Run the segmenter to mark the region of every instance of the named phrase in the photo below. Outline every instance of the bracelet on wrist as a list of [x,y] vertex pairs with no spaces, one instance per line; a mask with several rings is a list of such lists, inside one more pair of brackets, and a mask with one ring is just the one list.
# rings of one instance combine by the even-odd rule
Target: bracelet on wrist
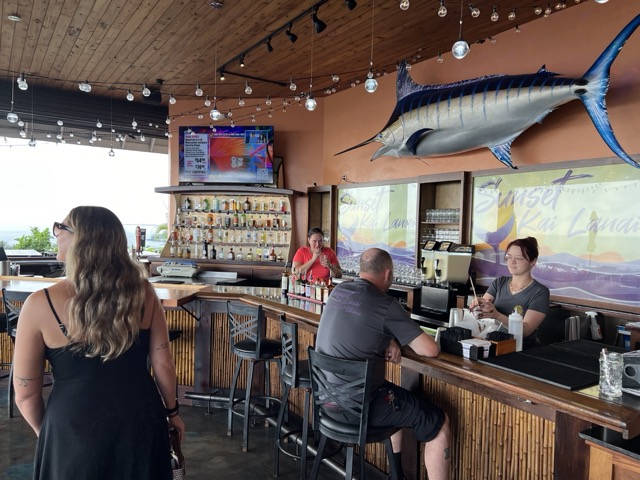
[[176,398],[176,403],[174,407],[170,409],[165,409],[166,416],[170,418],[179,414],[179,404]]

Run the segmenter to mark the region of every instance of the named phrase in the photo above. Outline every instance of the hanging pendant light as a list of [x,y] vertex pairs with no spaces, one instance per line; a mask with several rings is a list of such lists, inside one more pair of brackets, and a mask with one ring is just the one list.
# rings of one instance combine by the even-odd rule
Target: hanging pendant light
[[455,42],[452,48],[452,55],[457,59],[461,59],[465,57],[469,52],[470,48],[468,43],[462,39],[462,27],[463,19],[462,21],[464,5],[464,0],[461,0],[460,16],[459,25],[459,40]]
[[368,93],[372,93],[376,91],[378,84],[377,80],[373,76],[373,60],[374,38],[374,29],[375,7],[375,0],[372,0],[371,28],[371,48],[369,70],[367,74],[367,79],[365,82],[365,89]]
[[19,119],[18,115],[14,112],[14,83],[12,80],[11,85],[12,83],[11,102],[11,106],[10,110],[7,115],[7,120],[11,123],[16,123]]
[[314,31],[312,28],[311,37],[311,44],[310,67],[310,77],[309,94],[305,102],[305,106],[309,111],[313,111],[317,107],[317,103],[312,93],[313,69],[313,47],[314,35]]

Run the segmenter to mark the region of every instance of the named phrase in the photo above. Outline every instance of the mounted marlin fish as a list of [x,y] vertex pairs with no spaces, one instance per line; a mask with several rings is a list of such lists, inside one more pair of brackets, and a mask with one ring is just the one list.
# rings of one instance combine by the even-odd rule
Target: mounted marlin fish
[[557,107],[576,99],[581,100],[601,137],[615,154],[634,167],[640,167],[622,148],[613,133],[606,110],[605,95],[609,87],[610,67],[627,40],[640,24],[639,14],[616,37],[581,79],[561,78],[542,67],[536,74],[514,75],[492,75],[444,85],[418,85],[412,80],[404,63],[399,67],[397,79],[397,103],[389,121],[382,131],[373,137],[336,155],[355,149],[375,141],[384,144],[373,156],[372,160],[384,156],[406,157],[413,156],[443,156],[486,147],[506,166],[514,169],[511,158],[511,143],[523,132],[535,123],[539,123]]

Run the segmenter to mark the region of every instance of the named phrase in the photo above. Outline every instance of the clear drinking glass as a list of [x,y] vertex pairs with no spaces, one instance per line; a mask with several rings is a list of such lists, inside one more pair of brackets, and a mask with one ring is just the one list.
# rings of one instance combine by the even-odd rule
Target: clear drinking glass
[[623,361],[623,355],[619,353],[603,351],[600,358],[600,371],[599,382],[600,392],[603,396],[616,398],[622,396],[622,383]]

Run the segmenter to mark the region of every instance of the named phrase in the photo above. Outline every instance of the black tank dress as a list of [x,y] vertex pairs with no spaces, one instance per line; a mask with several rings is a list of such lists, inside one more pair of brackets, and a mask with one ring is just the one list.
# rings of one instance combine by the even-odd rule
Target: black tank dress
[[[66,348],[46,348],[46,358],[51,364],[54,381],[45,411],[34,463],[34,479],[61,480],[80,479],[95,480],[129,479],[142,480],[168,480],[172,478],[169,454],[168,426],[164,406],[154,381],[147,368],[150,334],[150,330],[140,330],[139,337],[129,350],[114,360],[103,362],[98,358],[89,358],[73,353]],[[49,299],[53,312],[64,333],[64,329]]]

